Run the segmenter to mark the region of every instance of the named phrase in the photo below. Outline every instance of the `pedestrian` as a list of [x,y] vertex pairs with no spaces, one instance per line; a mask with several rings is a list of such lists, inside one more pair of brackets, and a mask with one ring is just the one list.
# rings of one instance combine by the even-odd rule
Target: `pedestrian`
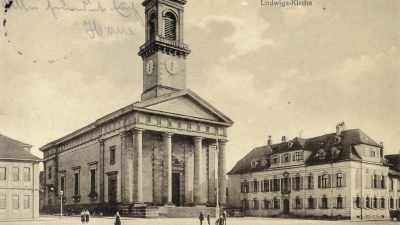
[[210,225],[210,212],[208,212],[207,217],[208,225]]
[[203,211],[201,211],[199,216],[200,224],[201,225],[202,225],[202,221],[204,220]]
[[225,223],[225,225],[226,225],[226,222],[229,215],[225,209],[223,213],[223,215],[222,213]]
[[88,210],[86,208],[85,215],[85,219],[86,223],[89,223],[90,214]]
[[225,222],[222,214],[220,213],[219,212],[218,225],[224,225],[224,221]]
[[121,225],[121,221],[119,212],[117,210],[114,220],[114,225]]
[[85,212],[83,209],[80,214],[81,218],[81,221],[83,225],[85,222]]

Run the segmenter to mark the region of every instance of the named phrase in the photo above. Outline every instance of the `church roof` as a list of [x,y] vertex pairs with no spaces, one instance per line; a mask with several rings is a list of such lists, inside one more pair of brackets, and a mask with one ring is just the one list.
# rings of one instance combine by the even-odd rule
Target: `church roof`
[[[332,133],[306,139],[297,137],[289,141],[271,145],[272,146],[263,146],[255,148],[243,158],[237,162],[233,168],[227,175],[235,174],[239,174],[260,171],[269,169],[270,165],[269,161],[271,155],[286,152],[290,152],[298,150],[310,151],[311,153],[309,157],[305,160],[305,165],[313,165],[324,164],[348,160],[357,160],[361,159],[354,147],[356,145],[361,144],[372,145],[370,146],[381,147],[377,143],[367,136],[364,132],[359,129],[353,129],[349,130],[344,130],[340,135],[341,138],[339,143],[335,142],[336,133]],[[268,161],[267,164],[258,163],[253,169],[250,162],[263,160],[261,159]],[[332,157],[332,150],[334,148],[340,150],[337,157]],[[320,155],[322,150],[326,156],[322,158],[318,156]],[[381,163],[385,164],[384,159]]]
[[27,144],[21,142],[10,138],[0,134],[0,160],[4,160],[5,159],[9,160],[28,161],[41,161],[41,159],[28,152],[28,151],[24,149],[24,147],[29,149],[31,146]]
[[67,135],[43,146],[39,149],[42,151],[58,143],[66,141],[74,137],[95,129],[100,125],[116,118],[135,111],[138,111],[150,113],[175,117],[186,118],[190,120],[195,120],[207,123],[211,123],[229,127],[233,124],[232,120],[214,107],[192,91],[188,89],[186,89],[161,96],[141,102],[136,102],[111,113],[100,118],[94,122]]
[[227,125],[232,125],[233,121],[228,117],[214,107],[199,96],[189,89],[185,89],[180,91],[171,93],[171,94],[161,96],[141,102],[133,103],[134,108],[138,110],[143,109],[153,111],[159,113],[166,113],[172,115],[189,117],[197,119],[202,119],[209,120],[217,122],[225,123]]

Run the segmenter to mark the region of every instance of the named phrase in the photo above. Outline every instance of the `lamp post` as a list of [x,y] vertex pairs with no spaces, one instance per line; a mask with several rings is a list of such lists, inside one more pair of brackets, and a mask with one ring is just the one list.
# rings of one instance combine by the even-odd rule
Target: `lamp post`
[[62,210],[63,196],[63,191],[60,191],[60,219],[62,219]]
[[216,139],[216,152],[215,150],[216,156],[216,219],[220,218],[219,217],[219,171],[218,173],[219,169],[218,159],[219,153],[219,146],[218,139]]

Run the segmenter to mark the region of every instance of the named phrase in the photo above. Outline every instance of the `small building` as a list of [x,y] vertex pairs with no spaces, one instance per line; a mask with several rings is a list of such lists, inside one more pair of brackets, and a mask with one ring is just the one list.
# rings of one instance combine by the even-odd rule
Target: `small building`
[[[358,129],[345,130],[345,123],[339,123],[336,128],[336,132],[312,138],[303,138],[297,137],[291,140],[287,140],[283,136],[281,143],[273,144],[270,136],[266,146],[258,147],[254,149],[237,163],[228,174],[228,206],[234,208],[243,208],[246,216],[272,216],[287,215],[295,217],[321,217],[346,218],[354,220],[383,219],[389,219],[389,209],[398,209],[400,205],[398,196],[399,186],[397,172],[387,161],[384,157],[383,144],[378,144],[362,131]],[[391,161],[395,161],[393,156]]]
[[39,215],[39,163],[41,159],[31,154],[30,151],[31,146],[13,139],[7,137],[0,134],[0,219],[6,219],[37,218]]

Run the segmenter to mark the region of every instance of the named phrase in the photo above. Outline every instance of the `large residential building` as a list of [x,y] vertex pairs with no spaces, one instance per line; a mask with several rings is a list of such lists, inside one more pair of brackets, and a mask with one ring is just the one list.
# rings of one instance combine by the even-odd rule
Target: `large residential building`
[[378,144],[362,131],[358,129],[345,130],[344,122],[336,126],[336,132],[306,139],[297,137],[290,141],[282,136],[282,143],[272,144],[270,136],[266,146],[258,147],[254,149],[236,164],[228,174],[228,206],[235,208],[244,207],[245,215],[256,216],[275,216],[283,214],[289,214],[300,217],[325,217],[348,218],[354,220],[389,219],[389,209],[396,209],[400,207],[399,196],[400,187],[398,180],[399,168],[393,166],[390,162],[399,165],[400,157],[395,155],[389,157],[389,163],[384,157],[384,151],[383,144]]
[[41,159],[31,154],[30,151],[31,146],[27,144],[9,138],[0,134],[0,219],[22,219],[35,218],[39,217],[39,163]]
[[[127,213],[150,206],[203,206],[216,204],[216,172],[218,164],[219,184],[219,200],[222,205],[226,203],[226,152],[227,130],[233,123],[229,118],[186,87],[186,58],[190,52],[188,44],[183,43],[183,13],[186,0],[146,0],[141,4],[145,7],[146,41],[140,48],[138,53],[143,61],[143,91],[141,100],[111,113],[80,129],[43,146],[40,150],[44,152],[45,188],[45,202],[49,208],[59,205],[61,190],[63,194],[64,207],[70,209],[90,208],[90,210],[104,212],[111,206]],[[215,152],[215,146],[218,141],[219,153]]]

